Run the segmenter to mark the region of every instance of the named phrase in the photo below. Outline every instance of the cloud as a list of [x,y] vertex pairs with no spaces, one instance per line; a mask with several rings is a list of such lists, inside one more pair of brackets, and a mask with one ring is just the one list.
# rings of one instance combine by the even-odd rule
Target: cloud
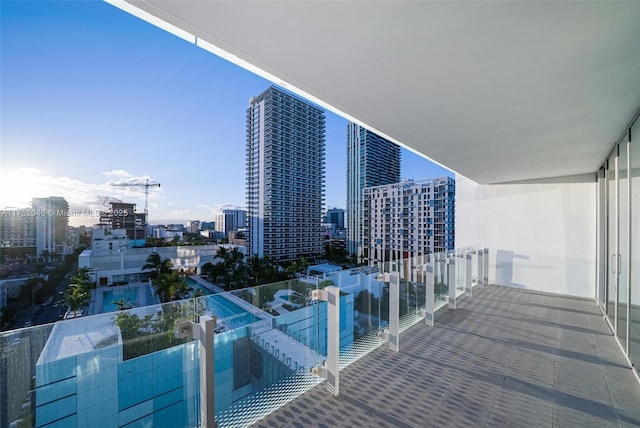
[[223,210],[228,209],[240,209],[242,210],[246,208],[233,204],[229,203],[225,203],[223,204],[218,204],[211,206],[210,206],[213,212],[221,213]]
[[124,170],[118,169],[119,170],[114,170],[102,172],[102,174],[107,176],[122,177],[131,177],[131,174]]

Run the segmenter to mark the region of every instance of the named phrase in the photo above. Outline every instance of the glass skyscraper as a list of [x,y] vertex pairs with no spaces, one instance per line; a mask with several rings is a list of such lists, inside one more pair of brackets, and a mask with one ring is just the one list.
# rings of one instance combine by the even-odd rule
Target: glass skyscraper
[[247,226],[249,230],[247,244],[249,253],[261,256],[270,256],[277,260],[291,260],[306,256],[314,256],[322,254],[324,250],[321,238],[321,225],[324,201],[325,157],[325,120],[324,111],[299,98],[272,86],[258,96],[251,99],[247,114],[246,166],[247,176]]
[[400,182],[400,172],[401,158],[399,146],[354,123],[349,123],[347,127],[348,136],[347,141],[347,208],[346,212],[347,220],[347,250],[349,254],[362,255],[363,231],[363,188]]

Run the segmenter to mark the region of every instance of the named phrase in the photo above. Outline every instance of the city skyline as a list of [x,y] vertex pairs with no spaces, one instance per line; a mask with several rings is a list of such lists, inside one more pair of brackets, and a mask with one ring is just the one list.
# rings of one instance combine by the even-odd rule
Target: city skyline
[[[269,87],[272,83],[102,2],[2,2],[2,76],[0,180],[5,184],[0,195],[0,207],[25,208],[34,197],[61,196],[68,200],[71,211],[97,214],[92,217],[79,215],[70,218],[70,225],[92,225],[98,222],[97,212],[112,198],[136,204],[139,212],[144,210],[144,189],[113,187],[111,183],[153,180],[163,186],[149,191],[149,222],[153,224],[212,219],[214,212],[229,208],[245,207],[245,179],[244,156],[245,111],[251,97]],[[325,111],[327,123],[327,178],[326,206],[346,207],[345,185],[347,120]],[[452,173],[408,151],[403,149],[402,178],[423,179]]]

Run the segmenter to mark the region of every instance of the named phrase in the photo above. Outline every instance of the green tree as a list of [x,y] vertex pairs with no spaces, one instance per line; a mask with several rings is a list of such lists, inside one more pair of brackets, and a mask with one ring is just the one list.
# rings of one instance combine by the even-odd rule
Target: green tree
[[255,297],[257,301],[257,306],[258,308],[266,311],[270,311],[270,303],[275,300],[275,294],[278,289],[276,286],[268,285],[263,285],[255,289],[256,292]]
[[179,339],[175,337],[175,334],[177,322],[189,319],[181,311],[181,305],[177,304],[165,304],[158,315],[147,315],[141,318],[134,314],[124,311],[118,312],[114,319],[114,323],[120,328],[121,334],[123,341],[123,359],[126,360],[144,355],[184,343],[185,339]]
[[157,278],[153,280],[153,284],[156,288],[157,292],[160,297],[162,302],[166,302],[186,298],[191,288],[183,281],[178,273],[174,271],[167,273],[161,273]]
[[142,270],[152,270],[149,276],[153,279],[158,277],[161,274],[168,273],[172,272],[173,265],[170,259],[166,258],[163,260],[158,252],[153,252],[146,258],[146,263],[142,266]]
[[70,283],[73,284],[79,285],[87,289],[95,288],[95,285],[92,280],[91,275],[91,270],[86,267],[80,267],[76,272],[70,279]]
[[91,299],[91,293],[82,286],[77,284],[70,284],[67,288],[64,294],[63,298],[62,303],[68,306],[70,310],[74,312],[87,305]]
[[112,301],[111,303],[117,306],[119,312],[120,311],[131,309],[132,309],[133,305],[129,300],[124,298],[120,298],[120,299],[116,301]]

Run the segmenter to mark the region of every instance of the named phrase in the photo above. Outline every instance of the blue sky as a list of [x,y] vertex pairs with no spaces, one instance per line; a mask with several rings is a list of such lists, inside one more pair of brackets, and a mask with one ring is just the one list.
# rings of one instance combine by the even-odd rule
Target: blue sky
[[[189,219],[211,220],[212,213],[222,206],[245,206],[245,113],[249,99],[265,90],[271,83],[214,55],[103,2],[95,1],[2,1],[1,6],[0,60],[0,207],[27,207],[32,197],[64,196],[73,209],[100,210],[106,198],[113,197],[144,206],[143,189],[113,187],[109,183],[147,178],[161,183],[162,188],[150,190],[150,223],[185,222]],[[327,111],[326,140],[326,203],[330,206],[345,207],[346,120]],[[403,148],[402,153],[402,177],[416,180],[452,174]],[[72,224],[93,224],[94,218],[74,218]]]

